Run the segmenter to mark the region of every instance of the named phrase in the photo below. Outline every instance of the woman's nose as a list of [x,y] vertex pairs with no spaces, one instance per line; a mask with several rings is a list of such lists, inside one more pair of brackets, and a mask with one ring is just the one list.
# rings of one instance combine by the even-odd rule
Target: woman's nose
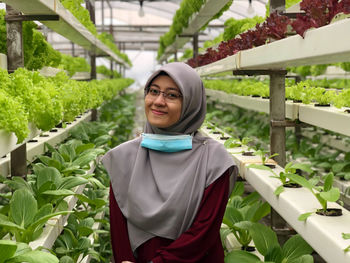
[[163,105],[164,104],[166,103],[166,100],[163,94],[164,93],[161,93],[155,98],[154,103]]

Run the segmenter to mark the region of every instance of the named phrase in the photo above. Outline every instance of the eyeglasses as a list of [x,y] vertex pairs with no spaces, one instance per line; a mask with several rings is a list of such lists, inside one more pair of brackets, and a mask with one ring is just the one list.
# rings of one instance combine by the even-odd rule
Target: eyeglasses
[[170,101],[175,101],[179,99],[179,98],[183,96],[179,93],[175,91],[164,92],[159,90],[159,89],[154,88],[150,87],[148,90],[147,94],[151,97],[155,99],[157,97],[161,94],[162,94],[165,99],[165,100]]

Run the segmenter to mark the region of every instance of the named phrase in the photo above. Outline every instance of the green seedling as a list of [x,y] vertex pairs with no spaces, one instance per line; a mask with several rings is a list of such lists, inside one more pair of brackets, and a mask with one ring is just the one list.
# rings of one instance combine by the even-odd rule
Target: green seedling
[[234,148],[241,147],[241,145],[242,145],[240,141],[235,138],[232,137],[230,138],[227,140],[226,140],[224,144],[225,148],[229,149]]
[[328,173],[323,179],[325,183],[321,186],[317,186],[319,179],[318,177],[314,177],[309,180],[301,176],[294,174],[288,174],[287,177],[297,183],[310,190],[310,191],[316,198],[320,204],[322,208],[312,212],[305,213],[299,216],[299,221],[304,221],[311,215],[316,212],[326,213],[328,206],[328,202],[337,202],[340,197],[340,191],[337,187],[333,187],[333,183],[334,175],[333,173]]
[[275,173],[273,169],[264,165],[256,164],[252,164],[246,167],[248,168],[252,168],[269,171],[273,174],[272,178],[276,178],[282,183],[279,187],[278,186],[274,192],[274,194],[278,196],[280,194],[284,191],[284,187],[288,187],[298,183],[292,180],[291,180],[289,175],[297,174],[297,170],[301,170],[309,174],[311,174],[315,172],[312,170],[310,165],[306,164],[297,163],[289,162],[285,167],[283,171],[282,171],[278,174]]
[[269,155],[268,153],[270,152],[263,150],[258,150],[254,152],[254,155],[260,156],[262,164],[262,165],[266,165],[266,162],[270,159],[276,156],[278,156],[278,153],[276,153]]

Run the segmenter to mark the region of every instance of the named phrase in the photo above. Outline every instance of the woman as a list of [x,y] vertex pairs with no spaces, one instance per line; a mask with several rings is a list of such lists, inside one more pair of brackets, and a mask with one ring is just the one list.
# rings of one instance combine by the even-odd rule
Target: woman
[[150,77],[145,86],[145,112],[147,119],[144,134],[140,137],[122,144],[108,152],[102,160],[111,179],[110,206],[110,215],[111,235],[114,258],[117,263],[123,262],[144,263],[151,262],[156,263],[185,262],[218,263],[223,262],[224,255],[219,232],[230,190],[230,179],[233,183],[237,173],[233,159],[221,144],[200,134],[198,130],[204,121],[206,112],[206,99],[203,84],[196,71],[185,63],[175,62],[163,66]]

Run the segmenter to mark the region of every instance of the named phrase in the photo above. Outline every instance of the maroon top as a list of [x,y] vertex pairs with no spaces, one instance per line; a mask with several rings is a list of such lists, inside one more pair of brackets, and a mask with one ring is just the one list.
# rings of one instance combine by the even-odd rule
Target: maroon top
[[229,191],[229,175],[228,171],[205,189],[197,214],[190,228],[182,234],[175,240],[159,237],[152,238],[141,245],[136,249],[137,259],[135,258],[131,249],[128,233],[126,220],[121,211],[116,201],[111,186],[110,191],[110,222],[112,246],[115,262],[120,263],[123,261],[130,261],[136,263],[146,263],[152,260],[153,263],[196,263],[224,263],[224,254],[220,237],[220,228],[228,199]]

